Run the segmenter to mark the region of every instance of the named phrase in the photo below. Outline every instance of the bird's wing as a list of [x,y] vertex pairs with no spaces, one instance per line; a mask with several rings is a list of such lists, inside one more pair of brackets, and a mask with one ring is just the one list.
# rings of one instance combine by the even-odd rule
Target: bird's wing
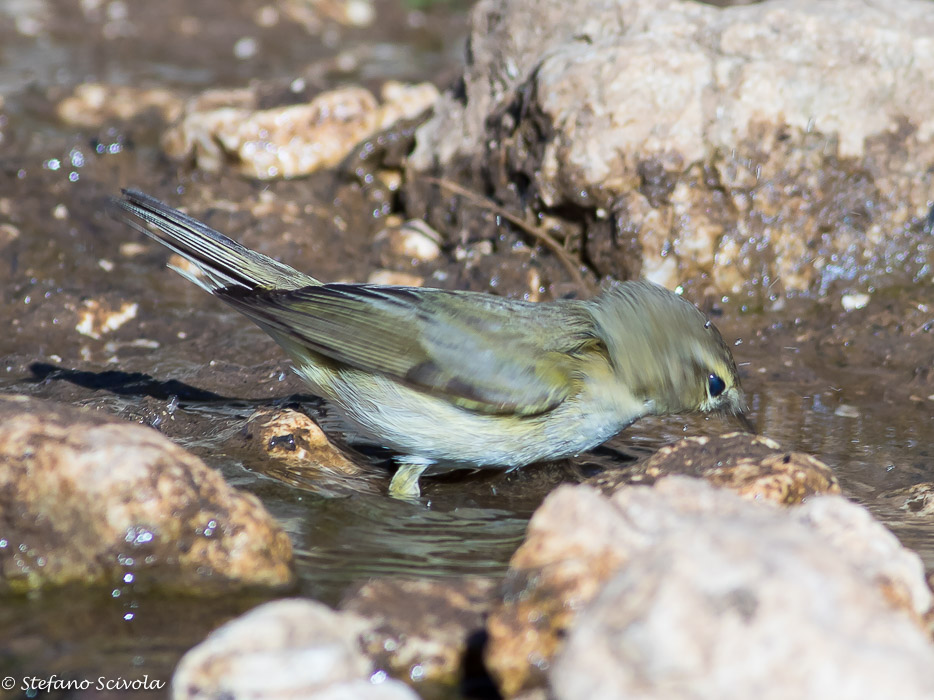
[[462,407],[484,413],[530,415],[547,411],[562,401],[575,389],[575,353],[596,343],[590,331],[590,317],[578,303],[538,304],[504,299],[484,294],[417,288],[330,284],[280,292],[243,293],[233,290],[223,298],[275,333],[281,333],[325,357],[360,370],[390,376],[414,387],[444,397]]

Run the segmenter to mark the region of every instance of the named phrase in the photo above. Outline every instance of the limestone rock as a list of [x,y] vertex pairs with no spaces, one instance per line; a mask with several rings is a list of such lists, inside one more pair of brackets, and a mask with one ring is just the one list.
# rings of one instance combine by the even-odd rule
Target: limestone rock
[[113,308],[105,302],[91,299],[83,300],[82,305],[78,314],[78,321],[75,327],[77,332],[95,339],[100,339],[103,335],[115,331],[128,321],[135,318],[138,310],[138,304],[134,302],[123,302],[119,308]]
[[244,435],[262,454],[306,471],[315,471],[327,474],[359,475],[363,470],[342,454],[313,420],[305,414],[292,409],[259,409],[250,416],[244,428]]
[[215,172],[233,165],[241,174],[262,180],[306,175],[320,168],[334,166],[347,156],[358,142],[402,119],[415,117],[430,107],[437,97],[437,91],[430,83],[410,86],[390,82],[383,87],[381,104],[367,89],[351,86],[323,93],[307,103],[259,110],[254,95],[248,91],[229,91],[213,96],[209,94],[193,102],[179,123],[163,135],[163,148],[170,157],[181,160],[190,158],[202,169]]
[[383,673],[374,674],[372,664],[357,646],[357,636],[365,623],[354,615],[334,612],[322,604],[310,600],[284,599],[262,605],[221,627],[183,657],[176,669],[172,681],[172,697],[176,700],[192,700],[223,697],[232,700],[282,700],[304,698],[319,700],[417,700],[417,696],[404,684],[386,679]]
[[813,456],[802,453],[783,451],[779,445],[769,438],[741,433],[732,433],[715,437],[689,437],[662,448],[650,457],[631,466],[604,472],[584,482],[611,493],[616,489],[634,483],[651,483],[660,478],[674,474],[701,477],[715,485],[726,487],[750,499],[767,499],[786,505],[798,504],[811,495],[822,493],[840,493],[839,484],[830,467]]
[[[802,526],[816,514],[810,504],[800,508],[811,515],[772,522],[728,492],[700,494],[706,508],[718,507],[719,516],[691,525],[692,517],[655,539],[651,545],[635,554],[579,616],[549,675],[554,696],[560,700],[628,698],[828,698],[929,697],[934,691],[934,647],[916,621],[891,605],[857,563],[868,543],[836,549],[825,540],[825,529],[819,525],[816,532]],[[685,493],[664,489],[631,489],[620,505],[631,517],[655,508],[679,509]],[[837,497],[816,498],[813,505],[860,530],[871,519],[865,511]]]
[[896,507],[910,515],[919,518],[930,518],[934,513],[934,482],[922,482],[906,488],[889,491],[882,494],[882,498]]
[[[861,507],[838,496],[815,496],[802,506],[783,509],[770,501],[752,502],[696,479],[675,476],[661,480],[652,487],[635,486],[618,490],[609,498],[588,486],[562,487],[551,494],[531,519],[525,541],[511,560],[504,602],[492,612],[487,626],[490,641],[484,658],[506,696],[545,685],[547,673],[566,636],[573,633],[579,615],[610,581],[626,575],[631,565],[670,545],[670,557],[695,543],[712,564],[750,559],[749,569],[723,575],[725,579],[750,575],[743,588],[753,600],[773,593],[758,590],[750,572],[783,566],[787,569],[773,576],[791,586],[796,577],[810,582],[787,594],[791,600],[806,601],[821,595],[821,589],[847,591],[832,594],[833,615],[820,623],[829,639],[828,668],[833,668],[839,650],[832,638],[859,628],[860,622],[853,617],[837,622],[837,615],[879,615],[880,609],[907,639],[909,655],[923,658],[913,634],[920,633],[922,617],[932,604],[918,555],[901,547],[896,538]],[[800,638],[793,637],[794,623],[789,621],[784,644],[804,655],[814,624],[802,620]],[[869,636],[866,641],[854,636],[854,658],[864,652],[855,650],[862,643],[868,651],[883,638]],[[641,570],[651,587],[665,584],[661,574]],[[737,649],[760,644],[753,637],[735,643]],[[813,614],[801,602],[797,614]],[[851,666],[840,666],[840,674],[853,673]],[[679,642],[673,638],[671,653],[677,653]],[[672,560],[669,568],[676,570],[680,563]]]
[[8,394],[0,400],[0,590],[20,591],[69,583],[106,583],[134,581],[138,585],[158,585],[195,592],[222,584],[285,585],[292,581],[292,550],[288,537],[255,497],[230,487],[217,472],[152,429],[122,422],[92,412]]
[[[934,155],[934,60],[934,6],[924,0],[896,0],[883,6],[840,1],[778,0],[724,8],[683,0],[578,0],[482,0],[474,8],[465,84],[441,98],[432,119],[417,132],[418,146],[408,165],[414,174],[433,173],[489,194],[527,219],[562,211],[569,212],[560,235],[599,276],[646,276],[670,288],[704,279],[705,291],[747,295],[766,305],[787,292],[819,292],[837,280],[909,280],[931,268],[931,253],[921,226],[929,205],[932,178],[928,166]],[[452,221],[448,199],[410,212],[440,229],[457,232],[470,220]],[[887,260],[914,260],[894,267]]]
[[71,94],[60,101],[56,108],[57,116],[67,125],[82,127],[98,127],[113,120],[126,121],[132,119],[149,110],[159,113],[164,120],[171,122],[181,114],[184,102],[176,95],[166,89],[152,88],[143,89],[131,86],[99,83],[82,83],[75,87]]
[[395,676],[408,678],[415,682],[428,682],[452,686],[462,681],[468,654],[476,652],[472,645],[484,628],[486,615],[492,604],[496,586],[490,578],[469,577],[458,581],[379,579],[368,582],[347,595],[340,607],[368,620],[367,629],[361,633],[361,640],[369,656]]

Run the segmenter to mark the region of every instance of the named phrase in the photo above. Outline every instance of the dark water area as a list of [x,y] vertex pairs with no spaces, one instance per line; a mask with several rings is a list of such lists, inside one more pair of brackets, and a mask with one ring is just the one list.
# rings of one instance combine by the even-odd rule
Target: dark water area
[[[359,443],[327,406],[307,393],[272,340],[244,319],[164,267],[166,252],[105,215],[104,201],[129,185],[180,205],[230,236],[326,280],[363,280],[383,262],[373,240],[385,223],[373,211],[364,188],[336,171],[297,180],[257,183],[229,174],[210,175],[168,162],[157,147],[161,123],[150,115],[83,129],[62,124],[54,107],[76,84],[88,81],[169,88],[187,96],[211,87],[240,87],[254,80],[286,83],[300,76],[323,89],[352,81],[372,88],[387,79],[428,80],[443,88],[457,75],[463,61],[467,9],[446,3],[422,10],[387,1],[375,4],[376,21],[368,27],[347,27],[325,17],[313,31],[283,17],[271,27],[261,2],[143,3],[48,3],[35,0],[0,6],[0,317],[0,390],[81,405],[154,427],[219,469],[231,484],[255,493],[290,534],[296,554],[297,593],[335,605],[353,584],[382,576],[457,578],[470,574],[502,576],[534,509],[558,483],[579,481],[607,466],[623,464],[685,435],[716,435],[736,428],[727,419],[691,417],[643,420],[601,448],[567,463],[532,467],[512,473],[458,474],[424,481],[421,504],[388,499],[389,456]],[[846,495],[867,506],[934,569],[934,521],[907,512],[890,492],[934,479],[934,290],[926,287],[875,291],[865,308],[845,312],[839,298],[790,300],[779,310],[745,312],[738,301],[721,303],[715,320],[733,347],[758,430],[787,448],[811,453],[831,465]],[[179,657],[218,625],[271,595],[253,592],[202,598],[172,597],[139,590],[131,583],[116,589],[52,591],[0,600],[0,676],[80,679],[149,677],[167,682]],[[247,417],[257,408],[289,405],[309,412],[337,439],[360,449],[367,470],[360,483],[344,483],[269,465],[244,448],[241,433]],[[78,332],[82,313],[93,305],[135,305],[131,319],[97,338]],[[55,691],[41,697],[120,697],[133,692]],[[473,278],[473,288],[510,294],[501,282]],[[256,53],[236,59],[235,47],[247,37]],[[449,280],[472,279],[457,272],[461,262],[448,258]],[[38,695],[16,688],[8,697]]]

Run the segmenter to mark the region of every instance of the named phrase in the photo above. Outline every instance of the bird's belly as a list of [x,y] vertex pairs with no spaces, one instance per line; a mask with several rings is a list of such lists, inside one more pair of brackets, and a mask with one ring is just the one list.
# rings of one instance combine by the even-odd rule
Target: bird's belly
[[351,370],[329,371],[314,367],[300,369],[299,373],[337,406],[345,416],[364,434],[386,447],[451,467],[517,467],[536,462],[576,455],[605,441],[639,417],[631,412],[621,414],[618,406],[603,406],[593,401],[583,402],[573,396],[548,412],[532,416],[500,415],[484,414],[458,407],[443,398],[423,393],[384,377]]

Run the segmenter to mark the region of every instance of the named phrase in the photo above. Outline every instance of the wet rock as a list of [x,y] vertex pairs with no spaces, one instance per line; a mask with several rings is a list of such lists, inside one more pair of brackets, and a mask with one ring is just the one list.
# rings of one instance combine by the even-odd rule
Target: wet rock
[[[815,621],[790,617],[778,637],[795,654],[804,654],[816,634],[827,636],[826,667],[848,675],[852,665],[837,663],[841,654],[868,655],[889,623],[905,641],[907,653],[921,659],[926,653],[917,641],[921,616],[932,606],[920,560],[862,508],[838,496],[815,496],[802,506],[781,508],[769,501],[753,502],[695,479],[676,476],[663,479],[650,488],[642,486],[624,488],[607,497],[588,486],[563,487],[552,493],[533,516],[524,542],[511,560],[504,601],[491,615],[487,627],[490,639],[484,658],[506,696],[544,686],[547,673],[568,634],[574,635],[579,615],[610,581],[629,576],[631,566],[639,572],[627,579],[661,592],[668,583],[667,571],[679,572],[682,564],[675,556],[694,547],[705,553],[707,565],[718,566],[717,581],[743,580],[733,606],[721,596],[719,630],[736,624],[735,608],[748,598],[754,619],[760,597],[779,595],[769,584],[769,576],[781,581],[799,616],[817,615],[809,606],[831,605],[832,613]],[[645,659],[623,673],[638,674],[642,663],[656,663],[663,674],[666,654],[678,652],[680,640],[674,635],[669,643],[655,642],[659,656]],[[761,637],[752,636],[733,642],[737,653],[770,653]],[[561,697],[575,697],[565,679],[577,657],[570,656],[555,683]],[[869,619],[883,614],[888,623],[870,623],[866,637],[849,636]],[[658,570],[657,551],[668,551],[667,569]],[[733,678],[722,666],[710,674]],[[682,566],[690,570],[698,560],[690,556]],[[704,611],[705,624],[713,625],[712,612]],[[703,588],[688,599],[704,599]],[[616,696],[625,695],[627,686],[619,686]],[[772,677],[781,677],[780,671],[770,666]],[[752,695],[752,684],[738,695]],[[639,608],[642,600],[634,597],[631,606]],[[614,667],[627,661],[622,652]],[[823,603],[823,590],[834,591]],[[634,623],[632,634],[638,636],[638,623]],[[809,583],[795,587],[798,578]],[[804,632],[795,637],[796,624]],[[750,657],[745,666],[756,667]]]
[[830,467],[814,457],[803,453],[782,451],[780,445],[769,438],[740,433],[714,437],[690,437],[664,447],[650,457],[631,466],[601,473],[585,482],[610,494],[630,484],[643,483],[650,484],[662,477],[677,474],[702,478],[717,486],[728,488],[747,498],[771,500],[786,505],[799,504],[812,495],[822,493],[840,493],[839,484]]
[[568,489],[559,487],[544,502],[531,519],[524,542],[511,559],[504,600],[491,614],[487,626],[489,641],[485,654],[487,666],[505,696],[512,697],[518,693],[544,685],[546,671],[580,608],[595,597],[606,580],[621,567],[641,537],[620,521],[610,501],[591,488]]
[[841,297],[841,305],[845,311],[851,311],[865,308],[869,303],[871,299],[871,295],[864,293],[853,293],[851,294],[846,294]]
[[246,458],[245,462],[250,469],[298,488],[327,496],[346,496],[364,493],[379,494],[385,492],[386,471],[368,463],[364,456],[357,454],[357,461],[351,458],[353,451],[348,449],[347,454],[330,440],[314,420],[304,413],[290,409],[260,409],[252,414],[238,436],[231,441],[231,448],[244,450]]
[[163,148],[170,157],[180,160],[192,159],[200,169],[218,172],[232,165],[240,174],[264,180],[295,177],[338,164],[360,141],[402,119],[415,117],[430,107],[437,98],[437,90],[430,84],[408,85],[388,81],[382,88],[382,104],[368,90],[358,87],[347,87],[323,93],[309,102],[259,110],[257,96],[251,91],[229,91],[205,94],[192,103],[179,123],[163,135]]
[[56,107],[57,117],[68,125],[87,128],[99,127],[108,122],[117,120],[128,121],[147,111],[156,111],[165,122],[172,122],[181,115],[184,103],[182,99],[169,90],[155,88],[139,88],[132,86],[95,83],[82,83],[74,88],[71,94],[61,100]]
[[350,613],[336,613],[319,602],[297,599],[285,599],[262,605],[221,627],[183,657],[172,678],[172,695],[175,700],[206,698],[259,699],[313,698],[317,700],[355,698],[362,700],[412,700],[418,698],[408,687],[397,681],[387,680],[381,671],[374,674],[372,664],[357,646],[357,637],[365,622]]
[[359,615],[367,620],[367,629],[360,634],[361,642],[368,655],[394,676],[407,678],[416,683],[434,683],[451,686],[464,680],[470,655],[477,653],[487,614],[492,604],[495,584],[492,579],[470,577],[457,581],[379,579],[365,583],[346,596],[339,607]]
[[[934,156],[934,95],[922,88],[934,79],[934,54],[922,49],[934,29],[934,6],[922,0],[899,0],[884,7],[833,0],[817,4],[802,0],[778,0],[727,8],[676,0],[630,0],[624,3],[511,0],[484,0],[475,6],[465,82],[439,100],[434,117],[419,130],[408,179],[416,194],[429,192],[416,176],[428,172],[459,181],[473,191],[489,193],[527,219],[559,213],[565,222],[556,236],[599,276],[645,276],[669,287],[703,279],[704,291],[748,295],[754,303],[771,304],[787,292],[822,292],[837,280],[871,283],[929,277],[932,254],[922,227],[931,193],[928,166]],[[469,207],[455,220],[450,197],[408,211],[444,231],[482,233]],[[912,261],[894,266],[888,260]]]
[[847,418],[859,418],[861,415],[859,408],[855,406],[847,404],[840,404],[835,408],[834,413],[835,416]]
[[[903,386],[911,401],[924,400],[934,387],[934,354],[930,351],[934,330],[934,284],[911,289],[876,291],[867,307],[837,314],[821,314],[796,324],[794,343],[814,343],[817,352],[826,364],[842,368],[873,367],[878,371],[893,370],[896,376],[885,380],[890,384]],[[866,408],[855,405],[857,396],[841,396],[830,404],[841,417],[860,418],[867,415]],[[867,386],[865,390],[875,398],[879,390]]]
[[[769,697],[826,698],[929,697],[934,691],[934,677],[930,674],[934,648],[916,621],[878,594],[877,581],[864,573],[846,551],[838,552],[819,533],[802,526],[806,520],[762,516],[763,510],[728,493],[709,489],[682,491],[684,481],[673,488],[632,489],[618,502],[623,517],[640,518],[662,508],[666,520],[679,510],[686,520],[653,538],[652,545],[635,553],[576,620],[549,676],[553,694],[561,700],[630,697],[675,698]],[[843,521],[854,520],[860,530],[868,517],[860,508],[838,498],[819,498],[814,504]],[[684,498],[700,497],[703,507],[684,509]]]
[[297,468],[331,474],[357,475],[362,472],[361,468],[342,454],[313,420],[305,414],[292,409],[259,409],[249,417],[243,432],[245,438],[265,456],[274,458]]
[[934,515],[934,482],[922,482],[906,488],[889,491],[880,495],[881,499],[890,503],[909,514],[921,518],[927,518]]
[[149,428],[117,421],[96,413],[7,394],[0,399],[0,590],[22,591],[72,582],[129,583],[198,592],[232,584],[281,586],[292,582],[291,547],[288,537],[253,495],[235,490],[197,458]]

